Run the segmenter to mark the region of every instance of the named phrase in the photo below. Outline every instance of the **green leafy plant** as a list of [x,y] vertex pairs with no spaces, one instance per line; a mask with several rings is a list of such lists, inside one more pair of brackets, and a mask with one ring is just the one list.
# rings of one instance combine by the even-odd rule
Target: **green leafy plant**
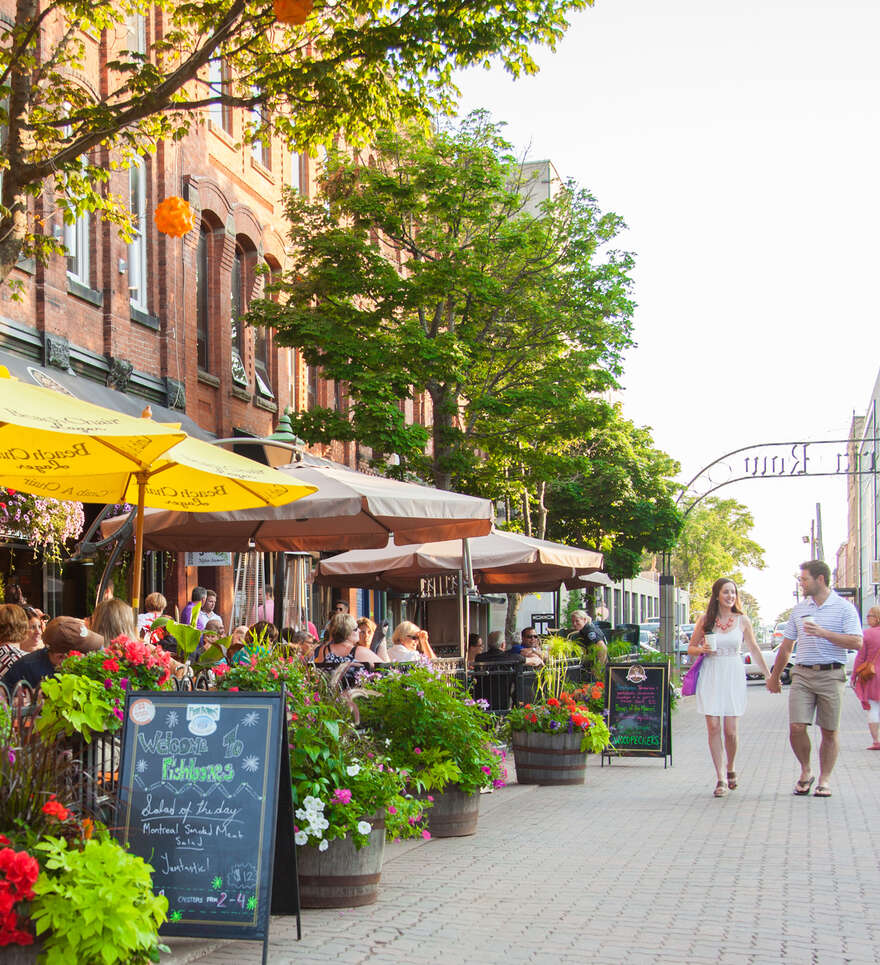
[[103,685],[88,677],[74,674],[59,674],[54,677],[44,679],[41,684],[44,701],[36,726],[39,733],[50,739],[63,735],[68,737],[75,733],[80,734],[86,742],[90,742],[93,733],[99,733],[113,728],[113,720],[117,729],[121,723],[118,702]]
[[304,673],[303,665],[297,658],[285,656],[279,649],[269,649],[260,654],[240,651],[241,661],[230,664],[222,663],[211,668],[216,677],[216,687],[220,690],[233,691],[237,690],[267,692],[280,690],[282,683],[295,689],[299,687]]
[[49,837],[36,846],[40,862],[48,873],[40,875],[33,887],[35,897],[31,911],[37,934],[44,936],[45,965],[69,965],[73,962],[135,965],[159,961],[159,950],[167,950],[158,943],[158,929],[165,920],[168,906],[167,898],[153,895],[150,866],[140,858],[127,852],[103,830],[84,843],[81,849],[70,848],[66,840]]
[[482,702],[475,701],[456,680],[425,667],[416,666],[406,671],[393,670],[380,673],[363,674],[361,678],[373,695],[360,705],[362,722],[387,746],[387,753],[396,766],[407,773],[410,783],[418,790],[441,790],[455,783],[468,794],[487,786],[503,786],[506,773],[502,762],[504,754],[493,747],[494,721],[484,710]]
[[571,693],[564,691],[557,697],[550,697],[545,702],[513,708],[505,719],[502,729],[508,738],[516,731],[564,735],[581,732],[581,751],[589,753],[600,753],[610,742],[610,732],[602,716],[592,711],[576,699],[591,698],[593,691],[588,689],[580,689]]

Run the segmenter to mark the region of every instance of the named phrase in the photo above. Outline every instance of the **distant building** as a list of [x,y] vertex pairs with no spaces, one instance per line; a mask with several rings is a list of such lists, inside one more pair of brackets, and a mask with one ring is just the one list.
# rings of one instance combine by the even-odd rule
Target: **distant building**
[[542,214],[541,205],[555,196],[562,187],[562,180],[553,163],[549,160],[524,162],[521,167],[523,182],[518,192],[527,200],[522,212],[536,218]]

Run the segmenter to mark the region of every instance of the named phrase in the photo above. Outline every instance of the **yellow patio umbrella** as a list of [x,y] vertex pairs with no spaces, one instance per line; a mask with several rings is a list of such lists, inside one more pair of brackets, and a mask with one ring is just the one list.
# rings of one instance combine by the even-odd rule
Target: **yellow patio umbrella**
[[131,502],[137,504],[132,604],[136,612],[140,601],[144,507],[202,512],[284,505],[316,491],[315,487],[246,458],[186,435],[177,425],[160,424],[146,418],[129,417],[40,387],[26,385],[9,377],[0,370],[0,481],[8,488],[62,500],[101,503]]

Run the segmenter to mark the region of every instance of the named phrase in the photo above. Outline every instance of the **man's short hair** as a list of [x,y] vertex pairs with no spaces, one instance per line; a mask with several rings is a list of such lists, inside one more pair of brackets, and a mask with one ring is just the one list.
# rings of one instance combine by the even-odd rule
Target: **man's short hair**
[[534,626],[528,626],[523,628],[521,632],[521,636],[522,640],[526,640],[527,635],[536,634],[537,636],[536,631]]
[[801,564],[800,569],[807,572],[815,579],[822,575],[828,588],[831,584],[831,573],[829,565],[825,562],[821,560],[810,560]]
[[[333,604],[334,611],[338,612],[349,613],[349,605],[346,601],[338,600]],[[337,609],[341,607],[341,611]]]
[[191,596],[191,602],[195,603],[198,602],[203,602],[207,596],[207,589],[197,585],[192,591]]
[[487,640],[487,650],[503,650],[505,641],[504,635],[504,631],[500,630],[496,630],[489,633]]

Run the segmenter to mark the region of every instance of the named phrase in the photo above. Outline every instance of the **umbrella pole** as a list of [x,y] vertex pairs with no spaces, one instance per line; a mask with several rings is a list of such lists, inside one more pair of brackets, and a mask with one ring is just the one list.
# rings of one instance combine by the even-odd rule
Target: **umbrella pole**
[[146,473],[137,473],[138,493],[138,502],[135,529],[135,542],[132,583],[132,606],[136,623],[139,612],[142,576],[144,513],[145,490],[147,479]]

